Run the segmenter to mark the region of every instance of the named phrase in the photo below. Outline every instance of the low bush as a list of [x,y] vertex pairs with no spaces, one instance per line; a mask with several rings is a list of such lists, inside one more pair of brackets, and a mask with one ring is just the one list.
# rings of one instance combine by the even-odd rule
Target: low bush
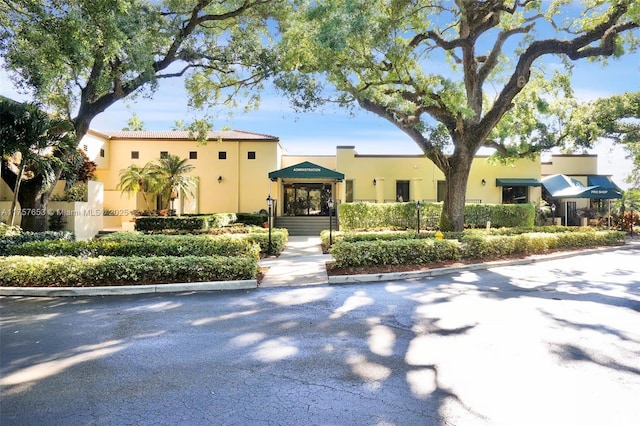
[[[346,230],[358,230],[382,228],[393,229],[416,229],[418,212],[416,203],[412,202],[400,203],[374,203],[361,202],[357,203],[346,203],[338,205],[341,229]],[[496,227],[522,227],[533,228],[535,219],[535,206],[528,204],[465,204],[465,227],[485,227],[488,220]],[[442,210],[442,203],[423,203],[420,209],[420,225],[421,229],[434,228],[438,226]]]
[[269,243],[268,230],[265,232],[253,232],[245,235],[245,239],[250,242],[259,245],[262,253],[270,253],[278,256],[284,249],[288,240],[288,230],[281,228],[276,229],[272,229],[271,242],[271,251],[269,251]]
[[151,256],[232,256],[249,257],[257,260],[260,256],[260,247],[245,238],[230,236],[178,236],[129,234],[131,235],[86,241],[68,241],[64,240],[46,241],[36,241],[13,246],[8,248],[7,255],[42,256],[78,256],[87,257],[110,256],[136,256],[140,257]]
[[256,279],[259,265],[255,259],[247,257],[224,257],[220,256],[206,257],[187,256],[183,257],[164,256],[160,257],[101,257],[84,259],[66,256],[58,257],[34,257],[12,256],[0,258],[0,270],[4,271],[0,278],[0,286],[19,286],[42,287],[124,285],[185,282],[219,281]]
[[220,228],[230,225],[236,221],[236,215],[233,213],[219,213],[217,214],[187,216],[189,215],[179,216],[138,216],[135,220],[135,230],[145,232],[155,232],[167,230],[202,231],[212,228]]
[[330,250],[335,260],[334,267],[347,267],[404,264],[426,264],[434,262],[461,259],[487,259],[518,255],[542,254],[550,250],[569,249],[624,244],[625,233],[617,231],[591,231],[584,231],[537,233],[524,233],[513,235],[492,235],[488,233],[483,234],[478,231],[467,231],[462,235],[457,234],[449,235],[459,239],[439,240],[423,237],[422,232],[419,239],[414,237],[402,239],[402,233],[378,233],[376,238],[369,233],[363,235],[353,234],[341,234]]
[[11,226],[2,222],[0,222],[0,237],[11,236],[17,235],[21,233],[22,231],[20,227],[18,226]]
[[418,239],[401,239],[389,241],[380,240],[376,241],[363,241],[355,242],[341,241],[334,244],[330,251],[335,260],[334,267],[370,266],[379,265],[420,264],[426,264],[441,261],[456,260],[460,258],[460,247],[458,242],[454,240]]
[[254,213],[236,213],[237,218],[236,223],[240,223],[248,225],[260,226],[267,221],[268,217],[266,214]]
[[[101,238],[101,240],[112,241],[166,241],[176,237],[189,238],[207,238],[211,239],[220,238],[233,238],[243,240],[258,245],[261,253],[268,253],[268,230],[260,227],[250,226],[234,226],[218,230],[221,232],[208,233],[203,235],[172,235],[156,234],[152,235],[135,232],[120,232],[107,235]],[[288,240],[288,233],[287,229],[281,228],[272,228],[272,252],[277,255],[281,253],[285,246]],[[226,230],[230,232],[223,232]]]
[[10,254],[15,248],[28,243],[44,241],[54,241],[58,240],[67,241],[74,241],[75,238],[73,233],[68,231],[47,231],[43,232],[34,232],[8,233],[4,236],[0,236],[0,256],[5,256]]
[[[347,241],[351,242],[364,241],[390,241],[404,239],[422,239],[435,238],[437,231],[421,231],[419,234],[412,230],[408,231],[400,231],[384,230],[382,231],[364,231],[360,232],[344,231],[333,231],[331,236],[334,244],[339,241]],[[324,248],[329,248],[329,230],[323,230],[321,233],[321,242]],[[461,239],[464,233],[445,232],[442,239]]]

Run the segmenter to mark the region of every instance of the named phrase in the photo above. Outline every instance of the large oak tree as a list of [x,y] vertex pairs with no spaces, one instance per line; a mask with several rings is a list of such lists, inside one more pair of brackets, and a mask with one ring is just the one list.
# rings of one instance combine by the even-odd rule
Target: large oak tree
[[[498,1],[354,0],[317,0],[298,7],[286,26],[281,46],[285,72],[277,80],[279,87],[293,96],[296,108],[311,109],[326,101],[363,108],[391,122],[411,138],[446,176],[447,190],[440,227],[447,230],[462,230],[464,223],[463,213],[468,176],[474,156],[482,146],[494,148],[503,156],[534,155],[559,140],[546,131],[543,119],[532,117],[539,112],[545,115],[549,90],[562,89],[570,95],[567,76],[573,61],[618,56],[634,48],[640,19],[640,8],[635,1],[590,1],[581,3],[558,1],[546,2],[523,0]],[[546,75],[540,60],[553,55],[568,68],[565,74]]]
[[[190,106],[196,108],[234,102],[240,92],[251,93],[247,102],[257,101],[256,90],[272,72],[276,62],[269,46],[270,37],[268,22],[279,10],[275,5],[279,0],[46,0],[0,0],[0,54],[17,87],[30,95],[48,110],[67,117],[73,124],[77,140],[82,139],[95,117],[120,100],[137,95],[151,96],[162,80],[184,77],[190,96]],[[12,172],[3,166],[3,178]]]

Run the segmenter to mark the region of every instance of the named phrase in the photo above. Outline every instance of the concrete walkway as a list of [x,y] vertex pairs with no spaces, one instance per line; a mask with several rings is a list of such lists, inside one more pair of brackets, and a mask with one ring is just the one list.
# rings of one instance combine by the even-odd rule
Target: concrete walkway
[[329,254],[322,254],[320,237],[302,236],[290,236],[284,251],[277,257],[267,258],[260,261],[261,266],[269,268],[259,286],[266,288],[270,287],[299,286],[327,284],[328,280],[325,264],[332,258]]

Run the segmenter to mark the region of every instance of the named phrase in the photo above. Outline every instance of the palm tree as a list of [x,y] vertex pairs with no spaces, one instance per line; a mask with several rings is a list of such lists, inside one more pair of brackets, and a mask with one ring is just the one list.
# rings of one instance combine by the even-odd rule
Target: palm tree
[[2,179],[13,189],[13,197],[10,223],[14,224],[17,201],[23,209],[35,213],[23,216],[21,225],[24,230],[41,231],[46,228],[46,215],[42,214],[46,209],[47,202],[55,184],[61,174],[70,165],[69,158],[76,149],[76,140],[73,133],[73,126],[69,121],[51,117],[34,104],[23,104],[4,97],[0,97],[0,116],[2,124],[0,128],[0,154]]
[[157,176],[160,190],[159,192],[162,198],[170,203],[170,207],[173,212],[174,209],[174,200],[180,196],[187,197],[193,197],[196,184],[196,178],[187,175],[196,168],[187,162],[189,161],[176,155],[169,155],[165,158],[161,158],[151,166],[154,170]]
[[117,189],[127,193],[130,197],[132,193],[141,192],[144,200],[147,211],[152,211],[146,194],[150,192],[155,192],[155,188],[157,185],[157,175],[151,164],[147,164],[143,167],[133,164],[128,167],[120,171],[120,181],[117,186]]

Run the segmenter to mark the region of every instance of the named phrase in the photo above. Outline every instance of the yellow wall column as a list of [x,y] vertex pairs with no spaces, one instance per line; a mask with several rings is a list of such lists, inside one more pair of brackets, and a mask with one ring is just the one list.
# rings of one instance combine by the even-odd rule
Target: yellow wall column
[[380,177],[376,177],[378,178],[375,178],[376,182],[376,190],[375,188],[376,194],[376,202],[379,203],[383,203],[384,201],[384,178]]
[[341,203],[345,203],[346,201],[346,185],[345,181],[341,181],[336,183],[336,193]]
[[410,193],[412,197],[411,197],[413,201],[417,201],[422,199],[422,191],[421,193],[422,185],[422,178],[413,178],[412,180],[411,178],[411,183],[412,187]]

